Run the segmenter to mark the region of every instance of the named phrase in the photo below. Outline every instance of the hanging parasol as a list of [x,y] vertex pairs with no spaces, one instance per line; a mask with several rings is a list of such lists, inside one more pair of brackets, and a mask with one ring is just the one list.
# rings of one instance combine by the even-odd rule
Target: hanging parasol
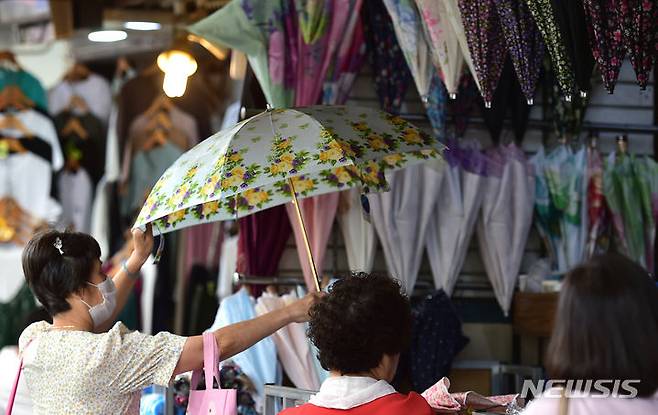
[[407,294],[413,292],[421,263],[425,245],[425,237],[431,217],[435,210],[436,201],[439,195],[439,185],[443,164],[436,162],[411,167],[391,174],[387,179],[390,184],[390,191],[383,193],[372,193],[368,195],[371,218],[382,246],[388,270],[393,277],[399,280]]
[[480,220],[477,225],[477,232],[481,256],[498,301],[505,315],[508,315],[531,224],[534,200],[534,178],[522,150],[513,144],[487,151],[489,158],[484,190]]
[[479,86],[486,108],[491,108],[494,93],[501,75],[507,52],[505,48],[501,25],[493,0],[459,0],[459,7],[466,32],[466,36],[473,61]]
[[374,71],[373,77],[381,108],[386,112],[398,114],[412,77],[401,48],[396,37],[393,23],[384,5],[382,0],[370,0],[365,2],[363,15],[365,37],[371,66]]
[[658,53],[658,5],[655,0],[616,0],[615,5],[615,10],[619,18],[619,22],[622,35],[622,41],[636,74],[638,84],[644,91],[648,83],[650,74]]
[[[136,222],[138,227],[154,222],[155,233],[162,233],[204,222],[233,219],[291,201],[298,207],[297,199],[325,194],[360,186],[365,191],[380,191],[387,188],[384,172],[438,157],[441,146],[436,140],[400,118],[372,109],[338,106],[317,106],[285,110],[268,110],[210,137],[183,155],[166,171],[153,188]],[[304,238],[311,270],[315,271],[308,238]],[[296,208],[297,218],[302,224],[301,210]]]
[[558,84],[567,101],[571,101],[575,83],[575,76],[572,63],[565,42],[564,36],[559,29],[552,0],[523,0],[527,2],[529,9],[543,37],[543,40],[548,50],[555,71]]
[[501,25],[506,44],[521,88],[527,100],[528,105],[532,105],[541,69],[544,52],[544,46],[541,35],[525,2],[521,0],[493,0]]
[[358,189],[351,189],[341,193],[341,199],[338,210],[337,217],[344,238],[347,260],[350,271],[355,272],[371,272],[374,264],[376,249],[376,237],[374,228],[371,222],[365,219],[361,201],[361,195]]
[[553,10],[557,27],[560,32],[567,55],[572,65],[574,76],[575,85],[579,92],[580,98],[585,98],[588,92],[591,88],[591,79],[594,66],[594,60],[587,33],[587,28],[583,2],[582,0],[552,0]]
[[427,251],[436,288],[444,290],[448,295],[452,293],[465,259],[478,216],[482,200],[486,159],[476,147],[470,148],[460,147],[456,141],[452,141],[444,154],[446,161],[440,186],[440,192],[428,226],[427,235]]
[[598,66],[604,86],[609,93],[612,94],[619,75],[620,68],[624,60],[625,52],[622,41],[622,35],[619,17],[615,10],[616,0],[583,0],[586,23],[589,35],[589,42],[592,50],[593,56]]
[[588,184],[587,195],[588,223],[588,236],[585,255],[586,259],[598,254],[602,254],[608,251],[609,243],[607,232],[609,219],[607,206],[603,189],[603,161],[600,153],[593,145],[588,148],[586,180]]
[[538,151],[529,161],[532,166],[535,173],[534,205],[535,211],[535,224],[553,265],[558,269],[564,268],[563,241],[560,229],[560,214],[552,202],[546,175],[544,174],[547,162],[545,150],[542,145]]
[[654,253],[656,238],[656,223],[658,220],[658,206],[656,203],[658,200],[658,163],[647,156],[643,157],[638,157],[633,160],[636,193],[638,193],[641,201],[640,209],[642,213],[645,244],[645,251],[646,265],[648,270],[653,270],[655,263]]
[[448,11],[446,2],[442,1],[426,0],[416,0],[417,7],[422,17],[423,24],[432,56],[434,64],[440,71],[441,77],[449,94],[452,99],[456,97],[465,60],[459,41],[458,36],[448,18]]

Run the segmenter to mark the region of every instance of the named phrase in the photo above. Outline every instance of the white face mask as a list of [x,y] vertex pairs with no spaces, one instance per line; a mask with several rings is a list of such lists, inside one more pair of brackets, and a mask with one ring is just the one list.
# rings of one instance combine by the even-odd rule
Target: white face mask
[[112,316],[116,308],[116,296],[117,294],[115,285],[112,278],[107,277],[106,280],[99,284],[95,284],[88,282],[86,283],[99,289],[103,300],[100,304],[93,306],[93,307],[80,298],[83,303],[89,307],[89,313],[93,322],[94,328],[98,327],[109,320]]

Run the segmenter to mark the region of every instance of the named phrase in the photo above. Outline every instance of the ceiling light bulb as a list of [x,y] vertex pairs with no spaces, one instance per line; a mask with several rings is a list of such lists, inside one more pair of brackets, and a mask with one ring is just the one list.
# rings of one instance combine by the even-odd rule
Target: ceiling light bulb
[[130,21],[124,23],[124,28],[131,30],[142,31],[149,31],[158,30],[161,28],[161,24],[156,22],[138,21]]
[[158,57],[157,62],[158,66],[165,74],[163,85],[163,89],[166,95],[170,97],[180,97],[185,93],[187,81],[187,78],[196,72],[197,68],[197,63],[191,55],[185,52],[177,50],[172,50],[161,53]]
[[99,30],[101,31],[96,31],[88,33],[88,40],[94,42],[115,42],[123,40],[127,38],[127,32],[120,30]]

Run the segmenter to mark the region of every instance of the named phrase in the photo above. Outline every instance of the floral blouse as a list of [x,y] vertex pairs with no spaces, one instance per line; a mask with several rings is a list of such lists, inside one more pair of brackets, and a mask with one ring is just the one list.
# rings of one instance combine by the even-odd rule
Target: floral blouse
[[54,330],[46,321],[31,324],[21,335],[19,346],[22,353],[25,349],[23,371],[34,406],[34,414],[138,414],[141,389],[152,384],[168,386],[187,338],[164,332],[154,336],[130,331],[120,322],[106,333],[96,334],[84,331]]

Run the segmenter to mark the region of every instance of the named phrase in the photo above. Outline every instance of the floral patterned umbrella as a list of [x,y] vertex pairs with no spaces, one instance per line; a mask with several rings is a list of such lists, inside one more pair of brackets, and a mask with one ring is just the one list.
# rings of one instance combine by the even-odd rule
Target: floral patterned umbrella
[[622,34],[622,39],[632,65],[636,73],[638,85],[644,90],[648,83],[650,71],[653,67],[658,51],[658,5],[655,0],[615,0],[616,10],[620,20],[620,27]]
[[541,69],[544,52],[544,45],[539,31],[525,2],[520,0],[493,0],[499,17],[509,53],[520,85],[529,105],[532,105]]
[[353,187],[360,187],[366,191],[378,191],[387,188],[384,171],[398,168],[440,156],[436,150],[442,147],[438,141],[400,118],[373,109],[339,106],[317,106],[286,110],[268,110],[210,137],[183,155],[166,171],[153,188],[134,226],[140,227],[153,222],[156,234],[205,222],[233,219],[300,198],[325,194]]
[[507,52],[505,48],[501,25],[493,0],[459,0],[459,6],[466,31],[466,35],[480,88],[481,94],[484,100],[486,108],[491,108],[494,92],[500,78]]
[[386,112],[398,114],[412,77],[401,48],[396,37],[393,23],[384,5],[382,0],[369,0],[365,2],[363,16],[365,37],[371,66],[374,72],[373,77],[381,108]]
[[609,93],[612,94],[619,74],[620,68],[624,59],[625,53],[622,41],[622,34],[619,17],[615,10],[616,0],[584,0],[584,8],[590,43],[592,50],[593,56],[599,68],[604,86]]
[[525,0],[534,19],[542,35],[555,69],[558,84],[567,101],[571,100],[575,83],[575,76],[572,63],[566,47],[564,36],[559,29],[552,0]]
[[607,206],[603,189],[603,160],[600,153],[597,149],[590,146],[588,149],[586,178],[587,182],[587,195],[588,225],[588,236],[585,255],[587,260],[593,256],[607,252],[609,245],[608,228],[609,230],[609,218]]

